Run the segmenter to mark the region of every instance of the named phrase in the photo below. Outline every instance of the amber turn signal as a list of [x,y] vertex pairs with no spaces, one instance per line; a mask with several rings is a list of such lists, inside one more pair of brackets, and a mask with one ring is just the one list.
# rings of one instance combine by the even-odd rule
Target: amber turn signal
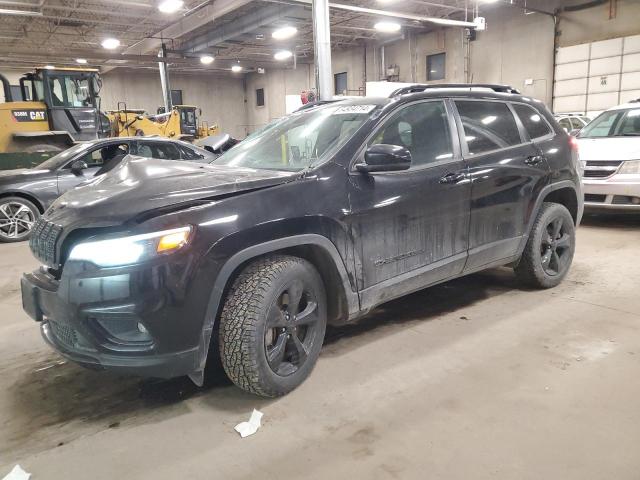
[[171,233],[170,233],[161,237],[158,242],[157,249],[157,253],[168,253],[173,251],[178,250],[187,244],[191,233],[191,229],[187,229]]

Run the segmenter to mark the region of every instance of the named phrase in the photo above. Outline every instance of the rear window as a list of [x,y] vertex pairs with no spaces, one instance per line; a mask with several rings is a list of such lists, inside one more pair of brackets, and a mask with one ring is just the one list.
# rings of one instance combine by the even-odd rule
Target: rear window
[[518,128],[512,113],[506,104],[498,102],[474,101],[455,101],[456,105],[461,118],[469,154],[475,155],[520,144],[522,143]]
[[550,128],[547,123],[537,111],[528,105],[518,104],[512,104],[517,114],[531,139],[535,139],[552,133]]

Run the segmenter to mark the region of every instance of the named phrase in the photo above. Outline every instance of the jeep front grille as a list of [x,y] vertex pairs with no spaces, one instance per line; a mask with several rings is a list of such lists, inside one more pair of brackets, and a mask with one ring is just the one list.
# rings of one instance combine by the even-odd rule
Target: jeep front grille
[[53,268],[57,268],[58,264],[56,257],[56,248],[58,240],[62,231],[62,227],[48,221],[41,217],[33,227],[29,244],[31,250],[36,258],[49,267]]

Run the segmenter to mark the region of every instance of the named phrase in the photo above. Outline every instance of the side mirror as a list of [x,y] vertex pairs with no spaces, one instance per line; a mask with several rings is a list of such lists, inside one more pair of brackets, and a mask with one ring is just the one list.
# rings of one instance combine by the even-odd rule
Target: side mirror
[[411,152],[405,147],[395,145],[383,144],[377,144],[369,147],[365,153],[364,163],[357,164],[356,169],[360,172],[364,173],[408,170],[411,165]]
[[81,160],[75,160],[71,165],[71,170],[73,174],[77,175],[81,175],[83,170],[87,169],[88,167],[87,163],[85,161]]

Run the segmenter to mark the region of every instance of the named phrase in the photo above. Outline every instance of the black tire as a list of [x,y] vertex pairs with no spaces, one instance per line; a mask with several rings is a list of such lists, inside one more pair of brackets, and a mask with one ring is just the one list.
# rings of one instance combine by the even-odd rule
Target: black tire
[[521,282],[531,287],[538,288],[551,288],[560,284],[568,272],[575,252],[575,224],[570,212],[563,205],[555,203],[544,203],[535,220],[522,256],[515,269],[516,274]]
[[[235,280],[226,298],[221,315],[219,327],[219,344],[221,360],[227,376],[239,387],[251,393],[267,397],[275,397],[283,395],[298,387],[310,374],[318,358],[324,338],[326,326],[326,295],[323,282],[316,269],[306,260],[296,257],[281,255],[274,255],[262,258],[248,265]],[[296,298],[300,299],[295,306]]]
[[28,239],[31,233],[31,229],[40,216],[40,211],[32,202],[21,197],[2,197],[0,200],[0,243],[10,243],[23,241]]

